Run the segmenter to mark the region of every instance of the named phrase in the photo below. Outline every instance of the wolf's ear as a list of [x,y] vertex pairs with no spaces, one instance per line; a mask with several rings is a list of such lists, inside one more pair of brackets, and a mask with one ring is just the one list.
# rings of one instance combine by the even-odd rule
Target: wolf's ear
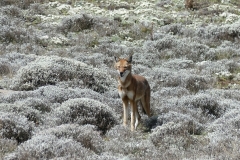
[[129,62],[127,63],[131,63],[132,61],[132,55],[130,55],[127,61]]
[[114,55],[115,62],[118,62],[119,60],[119,58],[115,56]]

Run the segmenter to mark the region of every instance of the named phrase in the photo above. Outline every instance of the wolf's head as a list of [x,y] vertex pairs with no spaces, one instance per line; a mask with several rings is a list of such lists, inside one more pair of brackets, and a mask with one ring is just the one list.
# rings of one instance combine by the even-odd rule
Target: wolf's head
[[117,70],[120,77],[120,78],[125,80],[125,79],[130,72],[131,74],[131,69],[132,55],[127,59],[125,59],[114,57],[115,59],[115,67]]

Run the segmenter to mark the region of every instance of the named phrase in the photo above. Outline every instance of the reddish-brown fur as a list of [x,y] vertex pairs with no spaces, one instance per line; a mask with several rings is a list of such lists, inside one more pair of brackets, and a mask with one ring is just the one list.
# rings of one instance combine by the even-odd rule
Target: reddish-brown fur
[[119,94],[122,99],[123,103],[123,108],[124,112],[123,117],[123,122],[124,126],[127,126],[128,106],[129,102],[130,103],[131,109],[131,129],[133,132],[136,128],[141,117],[140,116],[138,111],[137,102],[139,101],[143,108],[145,114],[146,113],[149,117],[150,115],[150,87],[146,79],[143,77],[139,75],[133,75],[131,72],[131,67],[132,55],[128,60],[126,59],[118,59],[115,57],[116,62],[114,67],[118,70],[119,74],[118,81],[119,82],[118,89]]

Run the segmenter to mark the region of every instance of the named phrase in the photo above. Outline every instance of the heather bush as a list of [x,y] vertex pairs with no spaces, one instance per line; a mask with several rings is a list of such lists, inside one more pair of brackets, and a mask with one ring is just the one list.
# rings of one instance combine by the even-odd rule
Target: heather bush
[[[239,159],[239,137],[240,73],[240,64],[238,59],[240,51],[239,36],[239,3],[235,0],[222,1],[216,0],[196,0],[191,8],[197,10],[190,10],[184,7],[184,0],[138,1],[107,0],[103,1],[77,0],[61,0],[57,1],[41,0],[0,0],[0,139],[0,159],[91,159],[95,160],[106,159],[156,160],[161,159],[167,160],[184,159]],[[140,124],[135,132],[131,132],[128,127],[120,126],[122,119],[122,101],[117,92],[117,73],[113,66],[115,56],[126,58],[133,54],[132,73],[145,76],[151,87],[151,117],[142,114],[142,109],[138,110],[142,117]]]
[[[239,139],[238,137],[239,133],[238,134],[239,126],[239,110],[237,106],[240,104],[235,104],[236,109],[232,109],[220,118],[211,124],[207,128],[209,132],[208,136],[210,141],[208,146],[211,148],[212,152],[217,158],[222,157],[226,158],[227,157],[233,157],[234,159],[238,159],[240,155],[237,151],[238,149],[239,151]],[[223,152],[219,153],[219,151],[220,150]]]
[[178,157],[185,158],[191,158],[191,159],[196,156],[196,152],[198,156],[203,155],[204,155],[204,152],[194,148],[201,148],[203,147],[202,143],[207,143],[207,138],[202,138],[194,136],[188,133],[188,132],[184,126],[181,122],[179,123],[170,122],[165,124],[161,126],[159,126],[152,130],[152,132],[150,135],[151,142],[159,149],[157,150],[162,152],[161,156],[165,159],[178,159]]
[[149,82],[154,80],[155,82],[152,86],[153,91],[157,91],[161,89],[161,87],[183,87],[187,89],[191,92],[197,93],[200,90],[204,90],[212,87],[214,79],[211,77],[197,75],[193,72],[194,73],[188,73],[186,69],[182,69],[175,71],[174,71],[171,69],[166,68],[162,67],[154,67],[156,68],[152,68],[152,71],[154,72],[150,72],[146,73],[148,78],[149,76],[150,78]]
[[209,26],[203,29],[203,28],[198,29],[197,32],[198,36],[203,38],[210,39],[216,41],[225,40],[234,42],[235,41],[239,41],[239,21],[237,21],[232,24],[226,24],[219,27],[220,26]]
[[0,72],[1,72],[0,76],[4,76],[4,78],[2,79],[0,79],[0,86],[3,88],[7,88],[9,89],[11,81],[11,79],[16,73],[19,69],[21,66],[25,66],[26,65],[30,62],[34,60],[35,60],[36,57],[33,55],[26,55],[15,52],[14,52],[3,55],[0,59],[0,67],[1,65]]
[[172,123],[179,124],[181,128],[186,134],[197,135],[201,135],[203,133],[204,129],[203,125],[197,121],[198,120],[188,115],[169,111],[171,112],[166,113],[162,115],[159,115],[157,119],[156,125],[161,125],[169,123]]
[[0,59],[0,76],[2,76],[7,75],[11,73],[11,65],[8,63],[10,62],[8,62],[4,59]]
[[195,66],[194,62],[192,60],[182,59],[172,59],[174,60],[170,60],[166,62],[161,63],[163,64],[161,65],[166,68],[171,68],[177,70],[190,68],[194,68]]
[[87,98],[96,100],[100,102],[108,105],[112,107],[114,107],[116,98],[117,97],[111,98],[113,94],[117,94],[117,92],[109,91],[103,94],[103,95],[90,89],[71,88],[61,87],[61,83],[60,86],[50,86],[52,85],[40,87],[36,90],[32,92],[34,92],[34,97],[39,97],[52,103],[64,103],[62,102],[69,100],[67,99],[82,98]]
[[[51,85],[47,86],[39,87],[39,89],[35,90],[36,93],[40,93],[42,98],[47,100],[51,102],[52,103],[64,103],[62,102],[69,100],[67,99],[79,98],[81,97],[81,93],[78,93],[76,90],[72,89],[67,89],[63,87],[53,86],[54,85]],[[89,95],[91,95],[91,92],[89,92]],[[83,92],[85,93],[84,90]]]
[[6,6],[1,8],[2,11],[1,12],[5,15],[10,16],[14,18],[15,17],[19,17],[20,19],[22,15],[23,17],[22,12],[17,6]]
[[227,62],[225,60],[221,60],[219,61],[204,61],[197,63],[196,64],[197,67],[200,73],[203,75],[205,74],[206,75],[211,75],[221,72],[226,72],[228,69],[225,63]]
[[83,125],[84,124],[91,124],[97,126],[98,130],[102,131],[104,133],[119,122],[117,122],[117,117],[111,108],[106,105],[105,105],[100,102],[91,99],[85,98],[78,98],[76,99],[71,99],[62,103],[62,105],[54,110],[53,112],[53,116],[56,116],[57,120],[57,124],[75,123]]
[[14,140],[4,138],[0,138],[0,159],[3,159],[5,155],[14,151],[17,147],[17,142]]
[[33,128],[33,124],[27,120],[28,119],[24,117],[17,114],[11,113],[1,112],[0,117],[0,133],[1,137],[9,139],[13,139],[17,141],[19,143],[21,143],[31,138]]
[[37,15],[35,14],[42,15],[47,15],[48,12],[45,11],[48,11],[48,6],[47,5],[43,5],[39,3],[34,3],[30,5],[29,9],[31,10],[28,12],[32,14],[30,15]]
[[[120,22],[118,21],[121,21],[122,20],[117,21],[119,20],[109,20],[108,18],[104,17],[95,17],[93,20],[93,28],[95,32],[97,32],[100,37],[107,36],[111,36],[117,34],[119,34],[120,30],[121,30],[120,26]],[[114,42],[114,39],[113,40]]]
[[163,36],[158,37],[160,38],[152,42],[145,42],[147,52],[153,52],[154,54],[149,55],[153,59],[151,59],[154,63],[152,64],[158,64],[159,66],[159,59],[176,59],[185,58],[194,62],[202,61],[207,59],[207,58],[205,54],[209,49],[208,45],[202,44],[188,37],[187,38],[183,38],[179,41],[176,36],[167,34]]
[[187,102],[184,104],[187,105],[190,107],[196,107],[201,109],[202,113],[203,114],[207,116],[212,116],[216,118],[218,118],[224,113],[225,109],[226,108],[222,108],[218,103],[217,99],[214,97],[209,96],[205,94],[201,94],[201,93],[192,98],[192,102],[191,100],[190,104]]
[[73,140],[78,142],[81,143],[82,146],[93,151],[98,154],[99,154],[102,152],[103,148],[103,140],[101,136],[100,137],[100,132],[96,130],[96,127],[92,125],[83,125],[83,126],[76,124],[64,124],[62,125],[44,130],[42,130],[36,135],[53,135],[60,139],[61,138],[73,139]]
[[106,136],[108,140],[105,143],[104,151],[111,152],[124,155],[131,159],[144,159],[148,158],[155,159],[159,156],[154,147],[152,143],[147,139],[142,139],[144,135],[138,132],[131,132],[128,128],[121,126],[117,125],[107,132]]
[[0,34],[1,38],[0,40],[1,42],[10,43],[24,43],[28,42],[28,31],[24,28],[20,28],[13,26],[15,27],[11,26],[3,26],[2,25]]
[[9,63],[11,64],[11,68],[12,68],[14,74],[18,71],[20,67],[25,66],[29,63],[35,60],[36,58],[36,56],[34,55],[29,55],[21,54],[17,52],[13,52],[9,53],[3,56],[3,59]]
[[6,104],[2,103],[0,106],[0,111],[5,112],[11,113],[10,112],[19,114],[26,117],[29,120],[27,121],[32,121],[37,124],[41,123],[41,115],[39,111],[29,107],[30,106],[26,106],[22,105],[24,106],[18,104],[12,105],[14,104]]
[[240,96],[239,92],[240,94],[239,90],[234,89],[226,90],[217,89],[213,89],[211,90],[207,90],[206,94],[208,94],[212,96],[213,97],[219,97],[219,99],[226,99],[239,101],[240,100]]
[[88,15],[84,14],[79,14],[81,15],[77,15],[69,17],[68,17],[64,19],[63,20],[59,27],[59,30],[64,33],[71,32],[77,32],[87,29],[91,29],[93,26],[93,18]]
[[4,94],[0,96],[0,102],[3,103],[7,103],[5,104],[9,103],[11,104],[18,101],[21,101],[28,98],[36,97],[40,97],[40,94],[39,94],[35,92],[16,91],[13,91],[9,90],[10,93],[5,95]]
[[168,106],[171,106],[173,102],[174,103],[176,98],[180,98],[185,96],[190,95],[190,93],[186,88],[180,87],[162,87],[159,91],[153,92],[151,95],[151,104],[152,112],[156,115],[162,114],[168,112],[169,110]]
[[[78,86],[82,86],[82,88],[90,88],[100,93],[105,91],[109,89],[112,85],[112,79],[105,74],[104,72],[80,62],[73,60],[62,58],[51,56],[53,57],[39,57],[33,62],[24,67],[20,68],[19,72],[13,79],[11,88],[15,90],[30,90],[35,89],[41,86],[48,85],[54,85],[62,81],[73,81]],[[74,83],[71,84],[74,85]]]
[[16,159],[48,159],[61,157],[65,157],[68,159],[84,159],[88,157],[89,156],[94,154],[93,152],[85,148],[79,143],[73,140],[74,139],[62,138],[57,138],[56,136],[52,135],[38,135],[33,137],[31,137],[33,138],[18,146],[18,147],[14,152],[4,157],[6,158],[3,158],[7,160]]
[[24,0],[20,1],[10,0],[2,0],[0,3],[1,6],[5,6],[10,5],[17,6],[23,9],[27,9],[32,3],[37,3],[35,2],[41,3],[45,1],[46,0],[36,0],[38,1],[34,0]]

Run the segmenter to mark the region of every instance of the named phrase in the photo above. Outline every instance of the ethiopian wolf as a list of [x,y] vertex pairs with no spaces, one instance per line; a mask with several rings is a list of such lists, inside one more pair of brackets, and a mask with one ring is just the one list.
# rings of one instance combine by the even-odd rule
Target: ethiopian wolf
[[133,75],[131,72],[132,64],[132,56],[131,56],[127,59],[123,59],[115,57],[115,67],[117,70],[119,75],[118,80],[118,92],[121,98],[122,98],[123,106],[123,125],[127,127],[128,115],[128,105],[130,102],[131,110],[131,130],[133,131],[137,128],[139,121],[141,117],[140,117],[137,105],[138,100],[142,106],[143,110],[143,112],[149,116],[150,116],[150,87],[147,80],[143,77],[139,75]]

